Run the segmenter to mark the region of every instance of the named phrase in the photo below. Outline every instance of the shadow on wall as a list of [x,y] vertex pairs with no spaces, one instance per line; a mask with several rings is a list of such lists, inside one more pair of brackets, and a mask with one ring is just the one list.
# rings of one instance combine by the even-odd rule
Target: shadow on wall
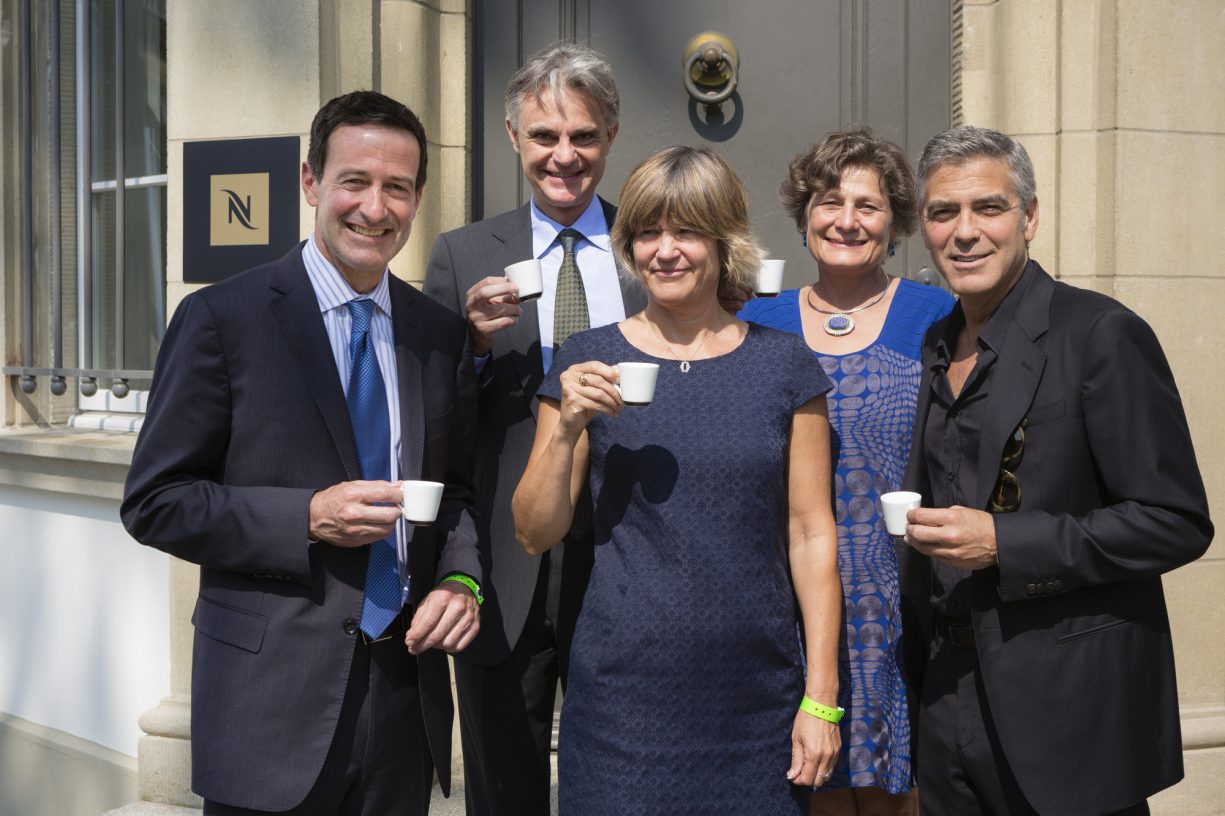
[[134,801],[138,796],[136,760],[89,742],[6,714],[0,714],[0,813],[10,816],[93,816]]

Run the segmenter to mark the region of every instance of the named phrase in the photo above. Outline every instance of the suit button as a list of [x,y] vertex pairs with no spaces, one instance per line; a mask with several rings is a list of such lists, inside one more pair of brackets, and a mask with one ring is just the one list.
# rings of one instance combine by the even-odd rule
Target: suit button
[[342,623],[344,633],[351,636],[356,635],[359,630],[359,623],[356,619],[350,618],[346,618]]
[[1035,583],[1031,583],[1026,585],[1025,590],[1026,594],[1031,597],[1035,596],[1038,592],[1038,587]]

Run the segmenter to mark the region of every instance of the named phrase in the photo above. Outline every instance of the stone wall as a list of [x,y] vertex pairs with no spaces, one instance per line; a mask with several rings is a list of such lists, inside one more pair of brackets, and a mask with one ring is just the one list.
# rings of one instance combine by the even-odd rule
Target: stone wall
[[[1179,384],[1212,508],[1225,507],[1225,427],[1217,413],[1225,394],[1225,330],[1215,311],[1225,294],[1225,265],[1219,247],[1219,225],[1225,218],[1225,76],[1218,58],[1225,50],[1225,6],[1218,0],[964,0],[964,122],[999,129],[1022,140],[1035,163],[1041,222],[1030,253],[1058,278],[1115,296],[1150,322],[1160,338]],[[1188,779],[1152,800],[1154,814],[1216,814],[1225,798],[1225,616],[1219,595],[1225,584],[1225,547],[1218,540],[1203,558],[1164,579],[1175,638]]]

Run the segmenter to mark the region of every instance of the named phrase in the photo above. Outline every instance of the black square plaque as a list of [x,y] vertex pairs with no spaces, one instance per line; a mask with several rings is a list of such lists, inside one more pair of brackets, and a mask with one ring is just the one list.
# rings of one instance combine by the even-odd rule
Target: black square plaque
[[185,282],[200,283],[220,281],[247,268],[280,258],[302,238],[299,234],[300,214],[300,138],[284,137],[188,142],[184,144],[183,273]]

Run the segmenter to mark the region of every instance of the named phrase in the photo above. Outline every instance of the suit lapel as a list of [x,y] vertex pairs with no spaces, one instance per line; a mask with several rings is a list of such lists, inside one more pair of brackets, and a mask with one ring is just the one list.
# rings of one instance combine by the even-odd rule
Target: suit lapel
[[[538,383],[543,379],[543,366],[539,347],[540,339],[539,320],[536,300],[523,305],[523,312],[519,320],[495,338],[495,344],[503,344],[511,350],[511,356],[517,368],[521,382]],[[497,260],[502,266],[534,257],[529,203],[512,212],[493,226],[492,235],[503,247],[501,255]]]
[[924,340],[921,355],[922,373],[917,397],[916,418],[912,428],[912,435],[906,469],[902,482],[902,489],[918,492],[930,499],[923,453],[924,447],[923,443],[928,416],[930,409],[932,388],[931,377],[931,368],[935,360],[935,346],[948,316],[930,328]]
[[[616,268],[626,317],[633,316],[645,308],[646,304],[645,290],[635,277],[635,270],[622,269],[618,263]],[[616,207],[601,199],[607,223],[611,231],[616,216]]]
[[[423,400],[425,341],[415,302],[420,293],[394,276],[389,276],[389,291],[392,308],[393,337],[400,411],[400,458],[399,479],[404,480],[417,480],[423,477],[423,461],[426,429]],[[416,528],[402,522],[410,575],[423,577],[421,585],[414,580],[412,598],[419,601],[433,583],[433,549],[427,546],[415,546]]]
[[299,364],[305,384],[322,417],[340,457],[349,480],[361,479],[360,466],[346,401],[316,296],[301,259],[300,247],[281,264],[272,286],[276,294],[271,303],[271,310],[293,355]]
[[389,291],[391,296],[393,331],[399,395],[401,452],[400,479],[420,479],[422,473],[425,426],[424,403],[422,397],[424,343],[413,302],[417,294],[409,285],[392,276],[389,280]]
[[[923,342],[921,358],[923,368],[917,397],[916,418],[913,427],[909,454],[901,488],[920,493],[926,506],[931,506],[931,491],[928,483],[923,441],[931,403],[931,367],[935,359],[935,347],[948,316],[930,328]],[[900,538],[895,538],[894,543],[900,571],[900,578],[909,605],[921,626],[926,633],[929,622],[927,602],[932,594],[930,560],[912,549]]]
[[974,508],[985,510],[999,474],[1000,460],[1008,440],[1031,407],[1045,368],[1046,355],[1035,343],[1047,330],[1053,282],[1037,264],[1031,261],[1017,287],[1025,287],[1014,294],[1019,298],[1006,334],[991,376],[991,386],[983,412],[984,418],[977,465],[978,481]]
[[[523,314],[515,324],[495,336],[495,354],[499,346],[508,351],[518,374],[519,382],[524,384],[523,393],[535,418],[538,404],[534,397],[535,391],[544,378],[537,300],[523,306]],[[529,203],[491,223],[491,234],[502,246],[501,256],[493,260],[504,265],[534,257]],[[646,306],[645,292],[633,279],[632,271],[618,269],[618,280],[627,317],[636,313]],[[612,228],[616,214],[616,207],[599,198],[608,227]]]

